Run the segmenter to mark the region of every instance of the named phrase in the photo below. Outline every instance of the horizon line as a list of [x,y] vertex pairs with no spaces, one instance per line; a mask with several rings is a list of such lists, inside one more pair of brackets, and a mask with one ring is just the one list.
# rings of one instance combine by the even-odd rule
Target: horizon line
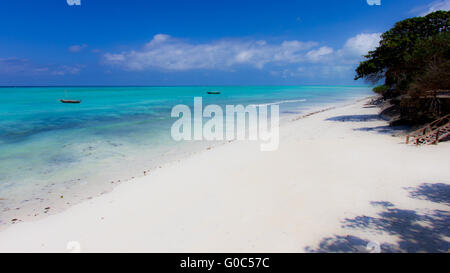
[[368,85],[360,84],[362,85],[342,84],[315,84],[279,85],[272,84],[266,85],[256,85],[258,84],[253,85],[249,84],[250,85],[243,85],[239,84],[235,85],[230,85],[224,84],[222,85],[218,84],[216,85],[0,85],[0,88],[10,88],[43,87],[216,87],[220,86],[227,87],[249,87],[278,86],[352,86],[359,87],[357,86],[366,87],[370,87],[373,85]]

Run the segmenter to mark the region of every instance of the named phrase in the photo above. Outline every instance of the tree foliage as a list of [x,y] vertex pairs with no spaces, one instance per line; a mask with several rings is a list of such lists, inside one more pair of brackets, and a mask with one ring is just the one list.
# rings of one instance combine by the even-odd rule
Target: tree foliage
[[383,34],[379,46],[374,50],[369,52],[357,68],[355,80],[362,78],[372,83],[376,83],[383,79],[385,84],[374,88],[375,92],[382,95],[386,99],[394,99],[390,101],[399,108],[400,119],[412,123],[424,122],[450,112],[448,99],[442,102],[437,96],[437,90],[450,90],[450,40],[449,25],[450,11],[438,11],[423,17],[417,17],[404,20],[395,24],[393,28]]
[[426,92],[434,90],[450,90],[450,33],[447,32],[436,35],[420,41],[416,45],[412,53],[407,56],[405,61],[411,69],[413,81],[410,85],[408,94],[418,96],[422,95]]
[[406,90],[413,80],[414,72],[414,67],[410,67],[411,62],[407,61],[417,49],[416,44],[421,41],[439,34],[448,32],[450,21],[449,23],[450,11],[438,11],[423,17],[417,17],[404,20],[396,23],[394,27],[382,35],[380,44],[376,49],[365,56],[366,60],[360,63],[356,71],[356,75],[355,80],[362,78],[374,83],[384,78],[387,86],[396,88],[401,91]]
[[378,94],[383,95],[387,92],[388,92],[389,88],[388,86],[383,84],[384,85],[380,85],[373,88],[373,91]]

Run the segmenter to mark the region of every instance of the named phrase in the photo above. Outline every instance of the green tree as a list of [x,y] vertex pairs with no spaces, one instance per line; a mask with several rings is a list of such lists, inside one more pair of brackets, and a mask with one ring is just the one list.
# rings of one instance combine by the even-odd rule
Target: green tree
[[398,95],[405,92],[413,81],[417,71],[416,61],[411,59],[411,56],[417,55],[417,49],[416,44],[425,39],[435,36],[439,34],[448,32],[450,13],[449,11],[438,11],[423,17],[417,17],[404,20],[396,23],[394,27],[383,34],[379,45],[375,50],[370,52],[365,56],[366,60],[360,63],[356,70],[356,75],[355,80],[362,78],[370,82],[375,83],[385,78],[385,83],[391,90],[395,90],[395,94],[390,95]]
[[407,55],[405,59],[406,65],[411,68],[411,72],[413,80],[410,86],[408,93],[413,96],[424,96],[428,95],[427,92],[435,90],[450,90],[450,32],[442,33],[417,42],[412,53]]

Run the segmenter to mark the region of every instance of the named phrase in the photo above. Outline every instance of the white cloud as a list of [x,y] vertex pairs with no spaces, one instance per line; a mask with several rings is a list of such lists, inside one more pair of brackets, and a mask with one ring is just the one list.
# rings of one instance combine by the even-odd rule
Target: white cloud
[[374,49],[379,45],[381,33],[362,33],[348,39],[342,47],[337,50],[325,45],[320,45],[316,42],[305,42],[294,40],[272,43],[262,40],[226,39],[204,43],[192,43],[163,34],[155,35],[152,40],[139,49],[113,53],[107,53],[103,55],[103,63],[113,65],[127,70],[136,71],[151,69],[174,71],[184,71],[196,69],[221,70],[234,71],[239,66],[246,66],[261,70],[267,67],[268,73],[273,76],[285,77],[297,77],[313,72],[308,67],[314,67],[314,73],[323,73],[328,75],[350,73],[359,62],[369,51]]
[[73,45],[68,48],[68,51],[73,53],[77,53],[80,52],[88,46],[86,44],[82,44],[80,45]]
[[355,56],[360,57],[367,54],[368,52],[374,50],[378,46],[381,39],[381,33],[373,33],[371,34],[363,33],[358,35],[347,40],[343,48],[340,52],[340,54],[345,54],[348,56]]
[[450,10],[450,0],[437,0],[439,1],[435,1],[425,6],[423,6],[416,8],[411,11],[414,13],[416,13],[421,16],[424,16],[428,14],[439,10],[443,10],[447,11]]
[[149,47],[153,45],[167,41],[171,39],[171,36],[166,34],[156,34],[153,38],[147,45]]
[[72,65],[38,65],[26,59],[23,59],[12,57],[8,58],[0,58],[0,74],[15,74],[19,73],[25,75],[57,75],[55,76],[73,75],[78,74],[85,66],[80,64]]
[[306,56],[307,59],[313,62],[317,62],[324,61],[329,57],[333,56],[331,54],[335,51],[331,48],[326,46],[323,46],[316,50],[312,50],[307,53]]
[[54,69],[51,73],[51,74],[59,76],[70,75],[74,75],[79,73],[84,66],[80,65],[70,66],[66,65],[62,65]]
[[181,71],[195,69],[226,69],[238,65],[246,65],[261,69],[268,63],[273,63],[278,64],[299,62],[304,59],[304,51],[318,45],[313,42],[285,41],[280,44],[270,44],[265,41],[261,40],[225,39],[208,43],[198,44],[191,43],[163,34],[158,34],[140,50],[134,50],[118,53],[108,53],[104,54],[104,61],[109,64],[113,64],[121,66],[129,70],[143,70],[149,68],[158,68],[168,70],[176,70]]
[[[301,62],[298,64],[301,65],[291,72],[284,70],[279,74],[284,76],[288,75],[292,77],[305,76],[310,78],[325,77],[347,77],[354,72],[354,69],[368,52],[375,49],[379,44],[381,37],[381,33],[362,33],[348,39],[342,48],[338,50],[325,46],[318,49],[310,50],[306,55],[306,59],[312,63],[305,64]],[[275,76],[278,73],[272,72],[271,75]]]
[[110,62],[112,63],[125,61],[125,55],[123,54],[114,54],[106,53],[104,57]]
[[0,58],[0,73],[14,73],[21,72],[29,70],[30,66],[30,64],[28,60],[27,59],[23,59],[12,57],[8,58]]

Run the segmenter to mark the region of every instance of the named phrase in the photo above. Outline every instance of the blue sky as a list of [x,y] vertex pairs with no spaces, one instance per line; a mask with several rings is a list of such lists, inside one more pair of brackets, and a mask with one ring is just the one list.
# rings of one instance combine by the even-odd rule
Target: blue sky
[[449,9],[450,0],[427,1],[421,0],[381,0],[381,5],[368,5],[366,0],[325,0],[307,1],[227,0],[153,1],[131,0],[81,0],[81,5],[68,5],[66,0],[3,0],[0,15],[0,85],[260,85],[323,84],[362,84],[353,81],[354,69],[363,54],[377,45],[381,33],[392,27],[395,22],[407,18],[425,14],[436,9]]

